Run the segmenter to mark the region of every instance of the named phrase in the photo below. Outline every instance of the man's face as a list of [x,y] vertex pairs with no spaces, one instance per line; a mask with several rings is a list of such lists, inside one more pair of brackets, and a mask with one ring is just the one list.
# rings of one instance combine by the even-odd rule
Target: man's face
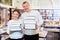
[[29,3],[27,3],[23,4],[23,6],[24,10],[28,10],[30,7]]

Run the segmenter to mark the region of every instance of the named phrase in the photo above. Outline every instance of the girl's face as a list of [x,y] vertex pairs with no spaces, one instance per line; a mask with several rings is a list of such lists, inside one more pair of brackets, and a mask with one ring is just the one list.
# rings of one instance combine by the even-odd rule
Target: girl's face
[[19,13],[16,11],[12,13],[12,19],[18,19],[19,17]]

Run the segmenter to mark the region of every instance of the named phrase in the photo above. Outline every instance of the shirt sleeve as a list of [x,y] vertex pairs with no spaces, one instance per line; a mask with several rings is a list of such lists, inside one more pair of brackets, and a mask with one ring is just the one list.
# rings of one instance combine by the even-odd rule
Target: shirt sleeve
[[23,13],[19,19],[21,23],[21,27],[23,30],[24,26],[24,24],[23,20],[24,22]]
[[36,15],[37,20],[37,24],[39,27],[43,24],[44,20],[43,21],[42,17],[38,11],[37,12],[37,17]]
[[22,14],[21,17],[18,19],[21,20],[21,28],[24,34],[25,29],[24,28],[24,19]]
[[20,27],[21,27],[22,30],[24,28],[23,19],[21,18],[19,19],[21,23]]

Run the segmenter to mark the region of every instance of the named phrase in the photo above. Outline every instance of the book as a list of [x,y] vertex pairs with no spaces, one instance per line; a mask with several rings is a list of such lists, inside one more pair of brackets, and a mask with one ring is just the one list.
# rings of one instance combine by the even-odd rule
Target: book
[[11,27],[10,31],[20,31],[21,30],[20,26],[15,26]]
[[10,31],[20,31],[22,29],[18,28],[20,29],[10,29]]
[[34,20],[24,20],[24,23],[26,23],[30,24],[28,23],[33,24],[31,23],[35,24],[37,22]]
[[25,24],[25,29],[35,29],[35,24]]

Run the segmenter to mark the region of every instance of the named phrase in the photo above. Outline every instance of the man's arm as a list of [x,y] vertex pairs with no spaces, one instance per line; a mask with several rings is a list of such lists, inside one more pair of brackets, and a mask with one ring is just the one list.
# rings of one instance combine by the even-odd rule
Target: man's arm
[[37,12],[37,16],[36,14],[37,22],[37,28],[39,28],[39,30],[44,21],[42,18],[42,17],[38,11]]

